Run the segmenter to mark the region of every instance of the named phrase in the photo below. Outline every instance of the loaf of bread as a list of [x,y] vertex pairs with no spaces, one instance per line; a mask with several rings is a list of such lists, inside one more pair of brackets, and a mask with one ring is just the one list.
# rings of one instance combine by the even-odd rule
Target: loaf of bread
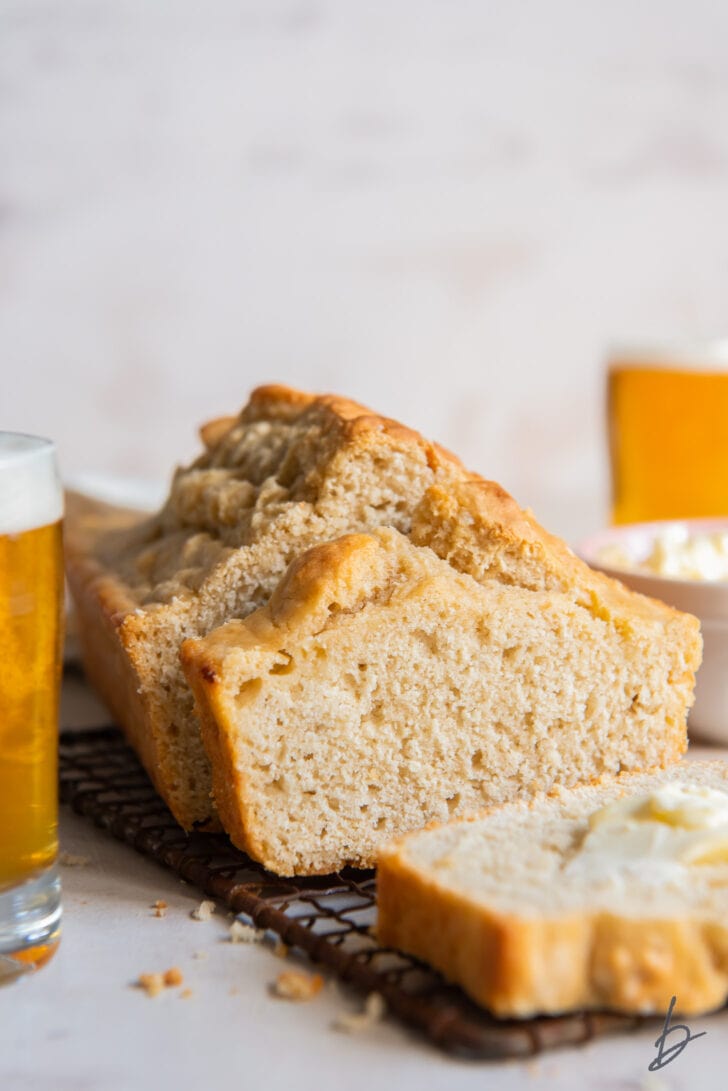
[[728,995],[728,763],[683,762],[655,774],[627,774],[597,785],[555,792],[551,797],[505,804],[477,817],[410,834],[381,851],[378,876],[379,942],[399,948],[431,963],[499,1017],[517,1017],[598,1008],[665,1016],[674,995],[676,1012],[697,1013],[723,1006]]
[[66,524],[67,575],[76,606],[84,666],[89,676],[141,758],[161,795],[183,827],[216,828],[209,762],[202,745],[191,694],[178,660],[182,639],[203,635],[232,617],[242,617],[266,602],[291,559],[313,544],[347,533],[389,524],[408,534],[415,509],[429,486],[440,481],[445,486],[466,473],[456,458],[407,428],[344,399],[331,396],[318,397],[270,385],[256,390],[238,418],[221,419],[202,429],[207,449],[191,466],[176,473],[168,501],[159,514],[130,528],[107,530],[107,521],[116,522],[111,508],[99,515],[71,506]]
[[[214,794],[223,824],[234,842],[273,871],[285,875],[330,872],[348,864],[372,866],[380,846],[396,834],[560,784],[573,785],[623,769],[646,769],[679,758],[684,746],[684,719],[699,653],[697,622],[586,570],[578,590],[560,573],[561,590],[547,589],[548,575],[535,568],[529,586],[517,585],[505,548],[496,552],[500,569],[509,569],[509,580],[496,578],[484,548],[472,557],[482,583],[389,527],[316,546],[292,563],[267,605],[243,620],[233,620],[203,638],[184,642],[181,657],[200,712],[204,744],[212,761]],[[480,529],[473,519],[466,533],[475,541]],[[578,571],[571,554],[560,559]]]
[[[344,822],[328,825],[342,836],[336,850],[332,835],[318,856],[296,846],[261,854],[278,869],[318,870],[346,860],[369,863],[382,839],[431,815],[443,815],[558,781],[571,784],[607,770],[639,769],[676,760],[686,745],[685,722],[701,648],[697,621],[632,593],[588,568],[495,484],[469,474],[455,457],[408,429],[342,398],[310,396],[278,386],[257,389],[239,417],[216,421],[202,430],[206,450],[190,467],[177,471],[165,508],[151,518],[105,530],[105,520],[69,512],[66,531],[69,582],[75,599],[85,669],[141,757],[158,790],[182,826],[218,827],[212,796],[212,773],[192,695],[180,662],[180,646],[265,605],[290,564],[310,547],[350,534],[387,526],[410,538],[417,550],[394,538],[374,539],[376,555],[406,557],[413,568],[442,560],[437,579],[463,577],[476,596],[478,583],[505,618],[512,612],[521,627],[509,646],[487,654],[488,627],[481,626],[479,670],[496,670],[477,684],[502,695],[503,702],[461,709],[456,692],[475,693],[474,666],[457,647],[460,620],[448,611],[454,643],[446,669],[436,663],[443,636],[419,644],[430,649],[431,677],[448,680],[436,721],[401,702],[398,724],[410,723],[413,737],[393,763],[405,781],[416,776],[417,735],[448,740],[468,718],[478,721],[493,745],[449,767],[447,793],[422,811],[414,787],[397,820],[393,800],[379,810],[373,801],[381,777],[370,778],[372,800],[361,799],[354,810],[360,828],[344,833]],[[215,769],[216,795],[237,841],[253,847],[240,825],[248,807],[245,783],[223,755],[234,748],[236,732],[245,736],[253,705],[242,701],[205,735]],[[347,704],[334,716],[317,674],[306,681],[312,703],[318,700],[322,738],[359,722],[365,738],[377,739],[379,723],[388,723],[406,664],[381,672],[381,694],[355,716]],[[550,620],[549,654],[577,668],[575,644],[584,637],[576,674],[558,670],[536,646],[547,616]],[[333,586],[339,586],[347,549],[323,554]],[[188,651],[187,664],[209,723],[208,690]],[[330,770],[309,761],[305,781],[325,786]],[[356,567],[357,595],[373,611],[366,574]],[[279,731],[294,731],[302,710],[294,700]],[[497,680],[506,663],[515,687],[508,701]],[[311,592],[303,578],[286,583],[299,588],[304,615]],[[385,623],[398,629],[400,602],[393,597]],[[287,808],[288,784],[269,798]],[[342,737],[338,749],[365,744]],[[539,675],[550,678],[548,693],[539,683]],[[408,688],[408,700],[420,701],[419,692]]]

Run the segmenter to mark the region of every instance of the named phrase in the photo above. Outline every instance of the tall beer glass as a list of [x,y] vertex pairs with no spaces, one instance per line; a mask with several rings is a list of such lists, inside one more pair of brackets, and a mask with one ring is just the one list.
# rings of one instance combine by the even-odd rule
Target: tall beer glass
[[608,377],[608,410],[612,484],[612,518],[616,524],[678,518],[720,516],[728,514],[728,341],[714,341],[698,344],[635,347],[614,351],[610,357]]
[[18,962],[35,968],[50,958],[58,942],[61,912],[60,885],[56,870],[57,844],[57,772],[58,710],[61,664],[63,580],[61,526],[63,499],[52,442],[34,437],[0,431],[0,961],[5,972]]

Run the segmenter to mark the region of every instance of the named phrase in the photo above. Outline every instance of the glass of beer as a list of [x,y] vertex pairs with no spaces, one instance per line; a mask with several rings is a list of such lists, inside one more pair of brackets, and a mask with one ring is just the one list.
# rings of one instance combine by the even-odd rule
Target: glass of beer
[[618,523],[728,515],[728,340],[694,345],[616,349],[610,356],[608,374],[608,418],[612,487],[612,520]]
[[41,965],[53,954],[59,940],[61,911],[60,884],[57,873],[57,752],[62,629],[63,578],[61,524],[63,512],[63,496],[52,442],[35,437],[0,431],[0,743],[0,962],[3,976]]

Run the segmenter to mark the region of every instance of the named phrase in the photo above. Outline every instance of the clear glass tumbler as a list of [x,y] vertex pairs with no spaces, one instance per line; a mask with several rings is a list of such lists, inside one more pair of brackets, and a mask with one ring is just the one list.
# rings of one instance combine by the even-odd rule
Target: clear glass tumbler
[[53,955],[60,936],[61,896],[56,864],[58,811],[57,784],[59,698],[62,657],[62,615],[63,593],[62,537],[63,495],[57,468],[54,445],[46,439],[0,431],[0,964],[0,976],[41,965]]

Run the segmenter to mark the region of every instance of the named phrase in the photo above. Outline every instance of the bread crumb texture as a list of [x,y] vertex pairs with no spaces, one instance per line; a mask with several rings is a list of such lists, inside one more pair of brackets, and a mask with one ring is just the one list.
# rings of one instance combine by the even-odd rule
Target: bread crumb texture
[[235,943],[253,944],[262,942],[265,936],[264,930],[257,929],[236,919],[230,926],[229,931],[229,938],[230,942]]
[[337,1016],[333,1024],[334,1029],[350,1033],[360,1033],[369,1029],[383,1019],[386,1013],[386,1002],[380,993],[372,992],[366,998],[362,1012],[344,1012]]
[[323,986],[323,977],[319,974],[310,974],[296,970],[288,970],[278,975],[273,987],[273,992],[276,997],[294,1001],[308,1001],[314,999],[318,994]]
[[163,972],[141,973],[137,981],[137,985],[146,992],[148,996],[155,997],[168,988],[177,987],[183,983],[183,975],[178,967],[173,967]]
[[199,905],[190,912],[190,916],[193,920],[200,921],[209,921],[215,912],[216,908],[215,902],[210,900],[203,900]]

